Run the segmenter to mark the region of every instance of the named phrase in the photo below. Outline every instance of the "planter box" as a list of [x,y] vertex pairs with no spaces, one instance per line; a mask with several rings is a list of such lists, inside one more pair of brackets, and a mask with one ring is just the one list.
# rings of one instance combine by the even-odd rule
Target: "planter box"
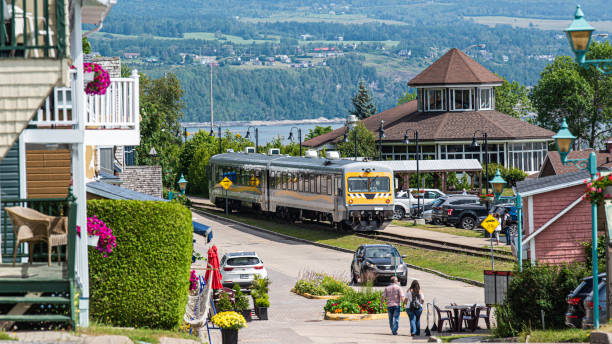
[[259,319],[262,320],[268,320],[268,308],[266,307],[255,307],[255,312]]
[[237,311],[244,317],[247,322],[251,322],[252,320],[252,316],[251,309],[246,309],[248,310]]
[[222,343],[225,344],[237,344],[238,342],[238,330],[226,329],[222,329]]

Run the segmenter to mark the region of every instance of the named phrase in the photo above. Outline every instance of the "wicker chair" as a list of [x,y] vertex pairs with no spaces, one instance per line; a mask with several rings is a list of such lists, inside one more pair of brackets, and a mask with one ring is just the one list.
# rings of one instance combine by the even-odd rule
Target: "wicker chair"
[[47,243],[48,251],[48,264],[51,265],[52,251],[52,247],[58,247],[58,264],[60,260],[60,253],[59,246],[67,245],[67,217],[45,215],[33,209],[19,206],[17,207],[4,207],[11,222],[15,236],[15,242],[13,254],[13,265],[15,265],[17,252],[19,244],[23,242],[27,242],[29,246],[29,262],[32,263],[32,244],[38,242],[43,242]]

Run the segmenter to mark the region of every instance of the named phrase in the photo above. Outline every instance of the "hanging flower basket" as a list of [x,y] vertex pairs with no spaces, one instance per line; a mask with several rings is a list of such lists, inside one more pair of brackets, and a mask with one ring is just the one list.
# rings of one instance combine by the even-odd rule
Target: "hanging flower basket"
[[589,179],[585,179],[584,184],[586,184],[586,191],[583,197],[584,200],[587,200],[594,204],[603,204],[604,199],[610,199],[612,190],[612,175],[603,176],[598,172],[594,180],[592,181]]
[[89,73],[93,73],[93,80],[87,83],[85,87],[85,93],[89,95],[105,95],[106,91],[110,84],[110,78],[108,72],[99,65],[95,63],[83,63],[84,71],[84,75]]
[[88,235],[88,246],[91,246],[96,247],[98,245],[99,239],[100,237],[97,235]]
[[492,194],[480,194],[479,197],[481,203],[489,203],[493,202],[493,199],[494,195]]

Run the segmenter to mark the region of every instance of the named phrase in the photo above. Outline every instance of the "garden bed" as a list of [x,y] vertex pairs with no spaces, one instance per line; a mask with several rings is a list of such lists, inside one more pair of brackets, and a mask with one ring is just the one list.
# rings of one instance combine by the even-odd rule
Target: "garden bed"
[[[336,313],[326,312],[324,318],[325,320],[340,321],[350,321],[373,320],[379,320],[388,319],[388,313],[378,313],[370,314],[364,313],[352,314]],[[401,312],[400,317],[408,318],[408,317],[406,312]]]
[[294,287],[290,291],[296,294],[311,299],[337,299],[342,295],[353,290],[342,276],[333,276],[329,274],[321,273],[308,270],[300,272],[300,273]]
[[292,288],[291,291],[297,295],[299,295],[309,299],[337,299],[342,295],[313,295],[305,292],[303,293],[298,292],[295,288]]

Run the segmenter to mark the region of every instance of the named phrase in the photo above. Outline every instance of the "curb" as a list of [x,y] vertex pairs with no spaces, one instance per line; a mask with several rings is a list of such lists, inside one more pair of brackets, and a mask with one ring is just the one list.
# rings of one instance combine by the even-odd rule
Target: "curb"
[[292,288],[290,291],[295,294],[309,299],[321,299],[326,300],[333,299],[337,299],[341,296],[339,295],[326,295],[322,296],[316,295],[312,295],[308,293],[305,293],[301,294],[297,292],[296,292],[295,288]]
[[[252,225],[240,222],[236,220],[230,219],[204,211],[205,210],[196,209],[192,207],[191,210],[204,216],[208,216],[221,221],[224,221],[243,226],[250,229],[281,237],[286,239],[304,243],[337,251],[354,254],[353,250],[343,248],[316,242],[276,232]],[[408,267],[418,270],[434,274],[446,279],[459,281],[479,287],[484,287],[484,283],[466,278],[451,276],[435,270],[406,263]]]
[[[334,314],[326,311],[324,319],[334,321],[354,321],[377,320],[384,320],[388,319],[388,314],[384,313],[370,314],[346,314],[338,313]],[[402,311],[400,314],[400,317],[407,318],[407,313]]]

